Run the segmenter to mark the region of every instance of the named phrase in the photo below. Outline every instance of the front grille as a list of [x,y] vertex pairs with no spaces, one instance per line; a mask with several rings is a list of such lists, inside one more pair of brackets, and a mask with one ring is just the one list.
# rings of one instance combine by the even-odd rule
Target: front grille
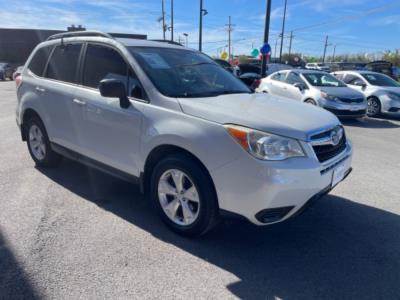
[[341,139],[337,145],[328,144],[326,145],[314,145],[313,148],[316,155],[319,161],[320,162],[324,162],[329,160],[333,158],[338,155],[346,149],[346,137],[344,133]]
[[366,114],[366,110],[359,110],[355,111],[345,110],[341,110],[335,109],[327,108],[325,109],[331,112],[336,115],[343,116],[355,116],[364,115]]
[[348,103],[360,103],[364,102],[364,98],[339,98],[341,102]]

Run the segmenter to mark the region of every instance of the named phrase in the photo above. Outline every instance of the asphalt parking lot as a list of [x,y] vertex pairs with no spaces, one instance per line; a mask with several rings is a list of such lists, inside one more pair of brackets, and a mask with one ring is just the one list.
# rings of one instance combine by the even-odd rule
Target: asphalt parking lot
[[388,117],[344,122],[348,135],[353,142],[355,150],[353,163],[354,171],[346,181],[300,216],[284,223],[268,227],[257,227],[246,223],[226,222],[206,236],[196,239],[187,239],[170,232],[161,222],[135,186],[89,169],[69,161],[64,161],[59,168],[48,170],[35,168],[24,143],[21,142],[15,119],[16,96],[14,82],[0,82],[0,299],[27,299],[31,298],[52,299],[97,299],[102,298],[125,299],[215,299],[235,298],[250,299],[400,299],[400,117]]

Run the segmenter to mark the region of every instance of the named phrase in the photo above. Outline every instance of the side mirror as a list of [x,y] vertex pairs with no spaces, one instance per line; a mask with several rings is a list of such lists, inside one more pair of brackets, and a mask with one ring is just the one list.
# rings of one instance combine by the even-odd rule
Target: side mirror
[[306,86],[302,83],[295,83],[294,86],[295,87],[299,89],[301,91],[305,90],[306,88]]
[[129,107],[130,106],[130,102],[126,94],[126,88],[124,84],[119,80],[115,79],[105,79],[100,82],[99,88],[100,92],[100,93],[103,97],[118,98],[120,99],[120,107],[125,109]]

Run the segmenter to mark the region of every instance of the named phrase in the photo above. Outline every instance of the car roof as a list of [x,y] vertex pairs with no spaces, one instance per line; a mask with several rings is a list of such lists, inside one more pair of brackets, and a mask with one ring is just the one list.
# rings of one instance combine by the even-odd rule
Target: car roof
[[142,39],[126,38],[120,38],[116,37],[116,38],[100,36],[70,36],[62,38],[60,37],[58,38],[50,39],[40,44],[44,46],[58,44],[62,41],[66,43],[75,42],[79,41],[80,42],[100,42],[108,44],[121,44],[126,47],[152,47],[159,48],[180,49],[184,49],[190,51],[197,51],[197,50],[184,47],[181,45],[172,43],[168,41],[162,42],[164,41],[155,41]]
[[339,74],[383,74],[381,73],[372,71],[364,70],[347,70],[349,71],[343,70],[345,71],[336,71],[332,73]]
[[286,70],[288,71],[297,72],[295,73],[304,74],[308,74],[312,73],[313,74],[317,73],[322,74],[327,74],[326,72],[317,70],[300,69],[293,69],[291,70]]

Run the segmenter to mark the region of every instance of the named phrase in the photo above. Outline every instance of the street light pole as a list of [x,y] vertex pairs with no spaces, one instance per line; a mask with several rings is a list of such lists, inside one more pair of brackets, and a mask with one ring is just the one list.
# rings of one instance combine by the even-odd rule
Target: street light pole
[[[273,0],[267,0],[266,11],[265,23],[264,34],[264,44],[268,43],[269,39],[269,30],[270,24],[271,6],[271,1]],[[267,59],[266,55],[263,55],[262,58],[261,77],[264,77],[266,72],[266,67]]]
[[186,41],[186,47],[188,47],[188,35],[190,34],[186,33],[183,33],[184,37],[185,35]]
[[282,57],[283,45],[285,29],[286,14],[287,8],[287,0],[285,0],[284,9],[283,21],[282,25],[281,40],[280,50],[279,61],[280,62],[282,61]]

